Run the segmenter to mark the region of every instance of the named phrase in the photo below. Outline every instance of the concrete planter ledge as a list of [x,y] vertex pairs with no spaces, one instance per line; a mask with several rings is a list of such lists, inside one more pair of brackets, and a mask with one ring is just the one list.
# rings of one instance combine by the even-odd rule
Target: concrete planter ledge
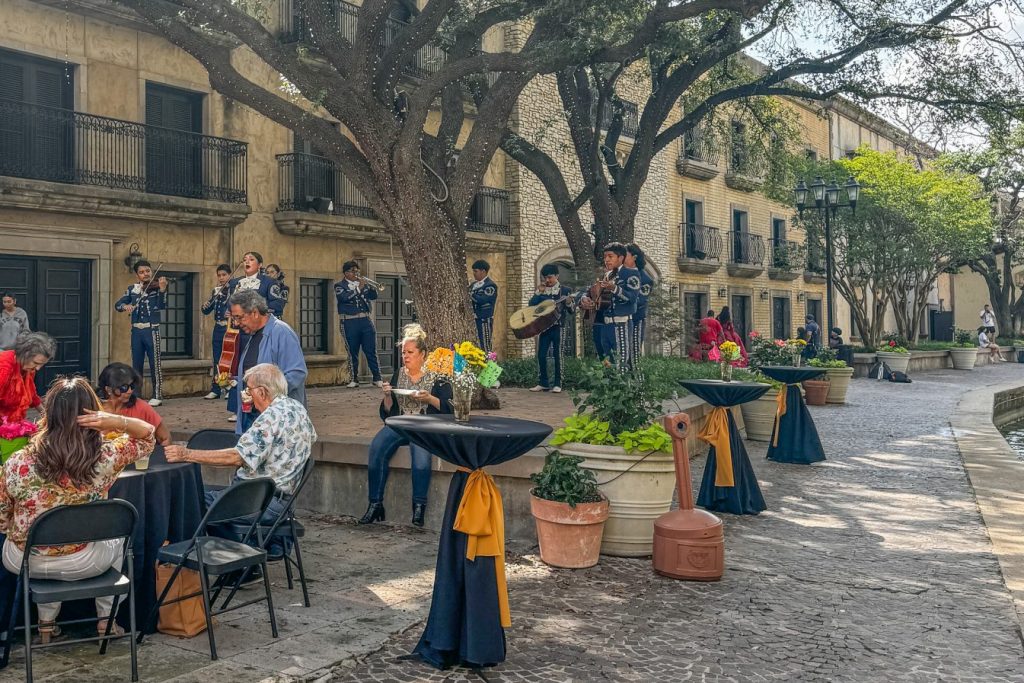
[[[953,368],[952,360],[948,350],[912,351],[908,370],[908,374],[928,370]],[[867,377],[870,367],[875,363],[876,353],[854,353],[854,377]],[[1016,361],[1015,346],[1000,346],[1000,354],[1009,361]],[[975,367],[991,363],[988,352],[984,350],[979,350]]]

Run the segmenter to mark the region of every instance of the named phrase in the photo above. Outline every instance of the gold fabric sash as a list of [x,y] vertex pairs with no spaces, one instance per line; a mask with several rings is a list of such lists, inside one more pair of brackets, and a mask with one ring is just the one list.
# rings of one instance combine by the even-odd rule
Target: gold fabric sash
[[777,398],[777,409],[775,417],[773,444],[774,448],[778,446],[778,442],[780,427],[780,423],[781,417],[787,412],[786,393],[787,395],[789,385],[784,385],[779,391]]
[[453,528],[468,535],[466,557],[473,562],[477,556],[494,557],[494,561],[501,626],[508,629],[511,625],[505,569],[505,550],[503,505],[501,495],[491,476],[482,469],[471,470],[458,466],[458,471],[469,473]]
[[716,407],[715,406],[697,437],[714,447],[716,455],[716,465],[715,486],[722,487],[733,487],[734,483],[729,432],[729,419],[726,407]]

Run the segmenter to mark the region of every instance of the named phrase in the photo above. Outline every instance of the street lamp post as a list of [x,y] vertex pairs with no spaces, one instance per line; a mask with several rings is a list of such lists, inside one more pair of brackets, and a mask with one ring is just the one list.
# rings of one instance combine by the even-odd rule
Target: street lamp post
[[840,187],[834,182],[827,183],[818,175],[809,187],[801,178],[794,190],[798,211],[801,218],[807,205],[809,193],[814,201],[814,207],[823,218],[825,231],[826,269],[826,294],[827,328],[829,332],[835,326],[834,299],[834,270],[831,226],[839,208],[850,208],[854,214],[859,197],[860,186],[851,175],[844,186],[847,196],[847,203],[840,203]]

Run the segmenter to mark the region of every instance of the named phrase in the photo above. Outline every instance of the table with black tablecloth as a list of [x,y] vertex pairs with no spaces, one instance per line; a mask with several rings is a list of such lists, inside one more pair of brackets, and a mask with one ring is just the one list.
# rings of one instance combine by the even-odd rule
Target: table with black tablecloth
[[755,515],[767,508],[741,437],[730,408],[759,398],[770,389],[770,385],[750,382],[726,382],[718,380],[680,380],[682,386],[714,407],[698,437],[711,445],[696,504],[710,511]]
[[452,415],[414,415],[387,418],[386,424],[416,444],[459,468],[452,477],[441,529],[431,607],[424,632],[413,653],[440,669],[460,664],[473,667],[492,666],[504,661],[506,654],[504,629],[510,625],[504,567],[504,520],[500,493],[484,467],[512,460],[540,444],[553,431],[549,425],[531,421],[489,416],[473,416],[468,423],[457,423]]
[[825,455],[815,425],[801,393],[798,383],[821,376],[826,372],[823,368],[780,366],[766,366],[759,369],[763,374],[775,380],[786,384],[785,390],[779,392],[779,396],[775,422],[766,458],[777,462],[797,464],[809,464],[825,460]]
[[[109,491],[108,498],[120,498],[133,504],[138,512],[138,521],[133,540],[134,562],[133,566],[136,585],[136,621],[139,628],[143,628],[143,622],[156,602],[155,569],[158,552],[165,540],[173,543],[191,538],[199,524],[205,509],[201,471],[199,465],[188,463],[167,463],[162,447],[157,446],[150,458],[149,469],[137,471],[132,464],[121,473]],[[58,619],[68,619],[95,614],[93,600],[72,602],[63,605]],[[17,578],[1,566],[0,588],[8,598],[12,597]],[[118,622],[127,627],[129,623],[126,598],[118,610]]]

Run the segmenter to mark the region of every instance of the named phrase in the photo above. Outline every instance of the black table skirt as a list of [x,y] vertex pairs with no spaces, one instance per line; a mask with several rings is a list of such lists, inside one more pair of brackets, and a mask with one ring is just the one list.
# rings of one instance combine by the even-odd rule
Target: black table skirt
[[716,450],[713,445],[709,451],[697,501],[698,505],[710,511],[727,513],[756,515],[767,508],[753,469],[731,411],[727,411],[729,427],[729,436],[734,484],[731,488],[714,486],[717,469]]
[[[139,629],[143,629],[143,622],[156,602],[155,569],[158,551],[166,540],[172,543],[189,539],[194,534],[205,511],[201,468],[195,464],[181,463],[167,464],[162,449],[158,446],[151,457],[149,470],[137,472],[132,465],[123,472],[109,491],[108,498],[119,498],[132,503],[137,509],[139,516],[133,541],[134,559],[133,567],[136,584],[136,622]],[[0,613],[6,617],[16,587],[17,577],[0,564]],[[63,605],[58,619],[82,618],[95,614],[93,600],[72,601]],[[118,610],[118,622],[127,628],[129,621],[126,597]]]
[[[794,464],[809,464],[826,460],[822,445],[814,422],[797,385],[786,385],[786,411],[779,420],[777,429],[774,425],[766,457],[776,462]],[[778,441],[776,446],[776,428],[778,432]]]

